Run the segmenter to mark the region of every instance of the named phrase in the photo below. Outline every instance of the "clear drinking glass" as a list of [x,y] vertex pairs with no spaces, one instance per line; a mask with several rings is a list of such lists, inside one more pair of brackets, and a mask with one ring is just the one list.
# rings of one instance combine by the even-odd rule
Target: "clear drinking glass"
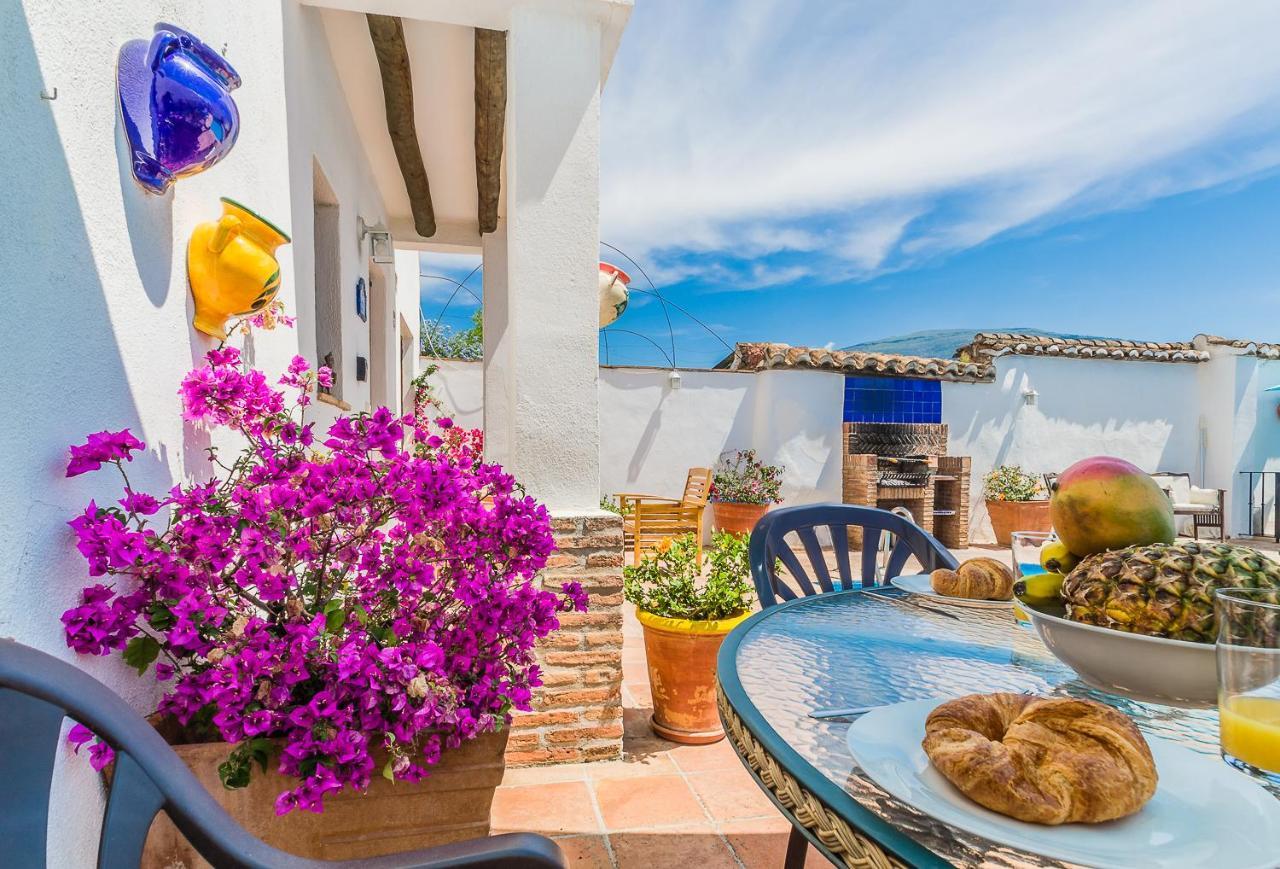
[[[1028,576],[1047,572],[1041,565],[1040,555],[1042,547],[1055,537],[1052,532],[1030,531],[1014,531],[1011,536],[1011,553],[1015,580]],[[1015,597],[1013,601],[1014,618],[1019,625],[1030,627],[1032,623],[1019,600]]]
[[1280,593],[1273,589],[1233,589],[1218,589],[1214,598],[1218,628],[1216,647],[1219,691],[1220,744],[1224,760],[1242,770],[1280,784]]

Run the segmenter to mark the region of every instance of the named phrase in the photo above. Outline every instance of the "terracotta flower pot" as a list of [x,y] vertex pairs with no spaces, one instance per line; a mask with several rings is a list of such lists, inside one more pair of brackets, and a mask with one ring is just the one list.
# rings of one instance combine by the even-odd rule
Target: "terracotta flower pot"
[[650,722],[655,734],[672,741],[687,744],[706,744],[716,742],[724,737],[716,706],[716,658],[724,636],[751,613],[720,620],[706,621],[666,618],[637,609],[637,616],[643,628],[647,662],[654,708]]
[[759,520],[768,510],[770,505],[718,501],[713,503],[713,530],[718,531],[725,531],[735,533],[751,533]]
[[[275,847],[302,857],[327,860],[360,859],[487,836],[490,831],[490,810],[495,790],[502,780],[508,730],[493,734],[486,734],[445,753],[428,778],[418,782],[389,782],[375,768],[367,793],[346,790],[325,796],[323,814],[299,810],[277,817],[273,804],[279,792],[296,786],[298,780],[276,773],[273,764],[265,774],[255,766],[247,788],[229,790],[222,786],[217,769],[226,758],[230,747],[224,743],[174,745],[177,753],[219,803],[246,829]],[[141,869],[209,867],[162,812],[153,823],[145,845]]]
[[997,543],[1006,546],[1011,544],[1011,534],[1016,531],[1040,531],[1047,532],[1052,530],[1049,501],[1043,500],[1017,502],[1013,501],[987,500],[986,505]]

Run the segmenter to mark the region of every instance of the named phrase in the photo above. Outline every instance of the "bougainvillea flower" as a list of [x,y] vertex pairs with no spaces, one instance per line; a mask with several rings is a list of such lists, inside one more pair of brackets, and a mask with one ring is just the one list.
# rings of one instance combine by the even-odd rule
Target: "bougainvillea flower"
[[[419,781],[446,750],[509,722],[512,709],[528,709],[541,678],[533,656],[536,642],[558,626],[557,613],[586,608],[588,597],[579,584],[567,582],[558,596],[542,590],[536,576],[554,549],[549,515],[501,467],[483,462],[483,438],[444,419],[431,423],[422,407],[402,418],[388,409],[337,418],[320,437],[304,417],[310,390],[333,382],[328,368],[311,373],[305,359],[296,356],[275,383],[294,394],[291,401],[259,371],[242,370],[238,350],[224,347],[185,377],[179,390],[185,419],[240,435],[245,446],[235,459],[216,458],[223,477],[182,483],[162,498],[127,488],[117,507],[100,508],[93,502],[69,523],[95,582],[62,617],[68,646],[83,654],[121,653],[140,673],[152,668],[165,689],[157,710],[184,725],[212,728],[204,736],[243,746],[264,737],[279,747],[271,762],[298,782],[277,799],[276,811],[322,811],[325,796],[346,788],[363,790],[374,775]],[[143,445],[126,432],[102,432],[72,451],[78,473],[124,458]],[[253,774],[252,753],[228,748],[227,780],[240,785]],[[99,742],[89,748],[93,765],[107,762],[111,749]],[[149,524],[162,507],[168,514],[157,528]],[[75,730],[79,746],[91,738]]]
[[144,449],[145,444],[132,435],[127,428],[116,432],[104,431],[88,435],[85,444],[71,446],[69,450],[70,458],[66,471],[66,477],[72,477],[101,468],[102,464],[121,460],[132,461],[132,452]]

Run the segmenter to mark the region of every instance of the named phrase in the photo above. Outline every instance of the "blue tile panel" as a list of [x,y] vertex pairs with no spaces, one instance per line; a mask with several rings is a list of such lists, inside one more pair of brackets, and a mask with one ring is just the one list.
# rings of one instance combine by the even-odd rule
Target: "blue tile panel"
[[942,395],[941,382],[936,380],[849,376],[845,383],[843,420],[850,422],[940,423],[942,419]]

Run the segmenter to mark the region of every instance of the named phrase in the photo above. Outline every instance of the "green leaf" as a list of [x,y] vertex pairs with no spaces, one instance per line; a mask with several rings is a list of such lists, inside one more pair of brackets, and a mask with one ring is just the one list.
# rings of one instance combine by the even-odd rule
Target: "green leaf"
[[226,760],[218,768],[219,777],[224,787],[228,789],[236,789],[245,787],[249,784],[251,777],[251,762],[241,747],[237,747]]
[[253,761],[257,762],[263,772],[267,772],[270,755],[274,747],[274,743],[271,739],[264,737],[259,737],[251,740],[248,744],[250,753]]
[[167,601],[156,600],[150,604],[148,615],[148,621],[157,631],[166,631],[173,626],[176,621]]
[[123,659],[126,664],[136,669],[141,676],[156,659],[162,650],[159,643],[151,637],[146,635],[141,635],[129,641],[123,653]]
[[335,598],[326,603],[323,609],[326,619],[326,630],[330,632],[334,632],[340,629],[345,623],[347,616],[343,601]]
[[394,782],[394,771],[393,767],[394,761],[389,759],[382,769],[382,777],[389,781]]

